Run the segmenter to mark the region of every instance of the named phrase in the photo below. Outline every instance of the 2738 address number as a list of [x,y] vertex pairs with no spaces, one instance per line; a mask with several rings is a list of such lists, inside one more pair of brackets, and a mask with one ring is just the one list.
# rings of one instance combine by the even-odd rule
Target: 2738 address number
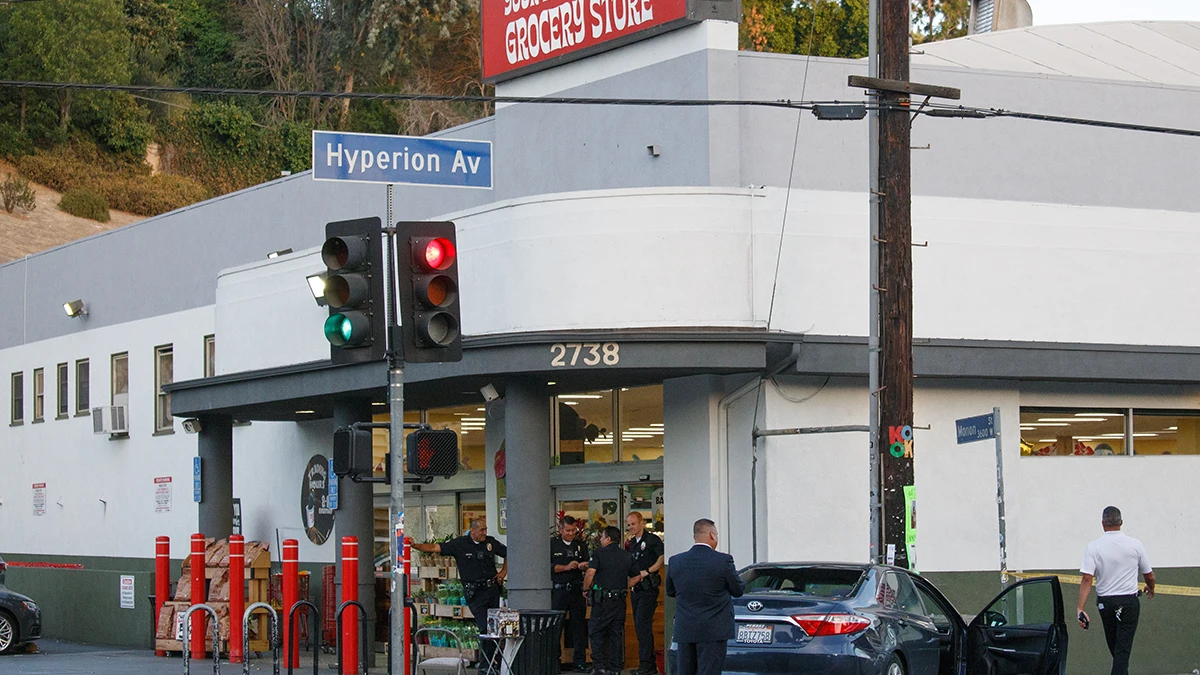
[[608,366],[614,366],[620,364],[619,343],[608,343],[560,343],[551,345],[550,349],[552,357],[550,364],[553,367],[564,367],[581,365],[588,366],[597,366],[602,364]]

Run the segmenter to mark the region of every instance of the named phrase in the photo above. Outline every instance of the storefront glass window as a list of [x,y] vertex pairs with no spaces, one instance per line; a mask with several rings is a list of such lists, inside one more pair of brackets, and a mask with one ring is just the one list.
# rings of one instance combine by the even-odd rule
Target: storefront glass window
[[[374,428],[372,438],[372,448],[374,473],[382,475],[385,471],[384,463],[386,454],[390,450],[389,443],[388,430]],[[420,411],[407,411],[404,416],[404,423],[410,423],[414,424],[420,422]],[[390,414],[384,413],[372,415],[372,421],[378,423],[385,423],[390,421]],[[377,404],[373,406],[373,411],[386,410],[386,404]],[[404,439],[413,430],[404,428],[403,433]]]
[[1200,411],[1149,411],[1133,410],[1133,455],[1193,455],[1200,454]]
[[561,465],[592,463],[606,463],[614,461],[613,433],[613,392],[609,390],[572,394],[563,394],[555,397],[557,421],[559,430],[557,463]]
[[452,429],[459,434],[460,459],[463,470],[483,470],[486,464],[485,441],[486,413],[482,406],[469,405],[448,408],[430,409],[427,414],[427,423],[436,429]]
[[619,398],[621,436],[620,449],[620,461],[625,462],[655,460],[663,456],[663,442],[665,430],[663,423],[663,389],[661,385],[627,388],[620,389]]
[[1022,456],[1107,456],[1128,454],[1125,439],[1125,414],[1123,410],[1095,409],[1022,408],[1020,412],[1021,452]]

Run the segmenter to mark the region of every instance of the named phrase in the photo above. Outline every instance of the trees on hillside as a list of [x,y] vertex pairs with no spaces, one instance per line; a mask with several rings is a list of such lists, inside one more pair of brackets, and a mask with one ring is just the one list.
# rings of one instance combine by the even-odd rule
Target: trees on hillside
[[[739,48],[747,50],[849,58],[862,58],[868,54],[868,31],[869,9],[868,0],[743,0],[743,18],[739,31]],[[970,0],[911,0],[912,32],[914,42],[919,43],[959,37],[967,33],[970,8]]]
[[[125,84],[129,81],[129,37],[121,5],[109,0],[56,0],[52,2],[21,3],[10,10],[7,34],[3,49],[3,61],[9,65],[6,69],[14,79],[42,80],[46,81]],[[77,94],[65,89],[56,92],[60,129],[66,133],[71,121],[71,108]]]

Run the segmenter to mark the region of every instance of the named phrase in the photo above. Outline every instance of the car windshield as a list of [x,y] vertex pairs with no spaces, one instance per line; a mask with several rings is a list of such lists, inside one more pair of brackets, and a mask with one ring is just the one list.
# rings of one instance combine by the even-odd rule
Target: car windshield
[[750,568],[743,571],[740,576],[745,584],[745,592],[775,592],[837,599],[844,598],[852,594],[865,573],[863,569],[835,567],[797,566],[771,566]]

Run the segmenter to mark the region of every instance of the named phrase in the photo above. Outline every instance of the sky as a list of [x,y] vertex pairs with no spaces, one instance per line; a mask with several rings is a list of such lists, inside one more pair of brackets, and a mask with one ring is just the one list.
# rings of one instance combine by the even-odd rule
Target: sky
[[1133,20],[1183,20],[1200,21],[1200,0],[1028,0],[1033,13],[1034,25]]

